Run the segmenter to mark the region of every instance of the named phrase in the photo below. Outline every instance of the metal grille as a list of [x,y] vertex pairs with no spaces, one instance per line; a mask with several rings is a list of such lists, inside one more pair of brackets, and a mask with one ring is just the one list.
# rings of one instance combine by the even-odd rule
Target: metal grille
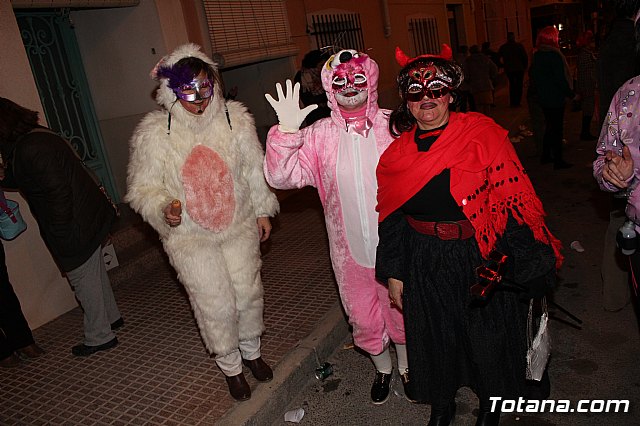
[[437,54],[440,50],[440,46],[437,27],[437,20],[433,17],[425,17],[421,18],[413,18],[409,19],[409,32],[413,50],[412,54],[415,56],[425,54]]
[[321,48],[327,46],[336,46],[341,48],[354,49],[363,52],[365,48],[361,25],[360,15],[356,13],[351,14],[338,14],[316,15],[311,15],[313,32],[310,34],[315,36],[317,48]]
[[47,9],[39,11],[24,11],[16,13],[16,17],[49,128],[69,141],[85,164],[95,172],[113,200],[120,201],[109,169],[97,118],[94,109],[75,34],[70,21],[68,9]]

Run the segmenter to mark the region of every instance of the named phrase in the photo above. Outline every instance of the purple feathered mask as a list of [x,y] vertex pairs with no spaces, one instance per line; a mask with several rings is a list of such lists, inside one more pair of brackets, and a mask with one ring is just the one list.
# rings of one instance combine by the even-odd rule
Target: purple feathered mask
[[174,91],[180,88],[181,86],[190,84],[194,77],[193,72],[189,66],[166,66],[160,65],[156,70],[156,79],[168,78],[168,86]]

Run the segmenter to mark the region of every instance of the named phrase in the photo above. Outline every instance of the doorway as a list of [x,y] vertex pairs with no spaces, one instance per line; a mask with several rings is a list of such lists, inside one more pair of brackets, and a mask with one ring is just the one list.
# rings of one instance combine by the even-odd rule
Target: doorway
[[94,171],[115,203],[120,201],[109,166],[82,61],[73,25],[69,17],[69,9],[42,9],[44,10],[15,11],[17,21],[49,128],[56,132],[69,141],[85,164]]

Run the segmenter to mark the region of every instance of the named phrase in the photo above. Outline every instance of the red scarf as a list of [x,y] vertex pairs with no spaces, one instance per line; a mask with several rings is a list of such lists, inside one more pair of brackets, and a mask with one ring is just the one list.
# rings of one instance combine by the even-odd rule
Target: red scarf
[[508,132],[486,116],[476,113],[460,114],[451,112],[447,127],[427,152],[419,152],[414,140],[415,128],[403,134],[390,145],[381,157],[377,168],[379,221],[383,221],[387,216],[397,210],[435,176],[445,169],[451,169],[450,191],[452,195],[476,230],[476,238],[482,255],[486,257],[495,246],[498,237],[504,233],[509,211],[519,224],[525,223],[531,228],[536,239],[553,247],[556,258],[556,267],[560,266],[563,258],[560,252],[561,244],[550,232],[544,222],[545,214],[541,203],[508,138]]

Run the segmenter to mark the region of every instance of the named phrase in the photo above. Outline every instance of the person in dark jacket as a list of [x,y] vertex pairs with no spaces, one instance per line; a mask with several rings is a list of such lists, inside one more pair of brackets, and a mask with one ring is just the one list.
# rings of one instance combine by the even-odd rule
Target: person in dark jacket
[[478,45],[473,45],[470,49],[470,55],[465,60],[463,64],[464,78],[474,100],[476,111],[486,115],[490,115],[492,105],[494,105],[494,99],[495,83],[498,77],[498,68],[492,60],[487,56],[482,54]]
[[113,330],[124,324],[117,306],[101,254],[101,244],[106,238],[116,217],[116,211],[68,142],[50,130],[38,125],[38,113],[20,106],[8,99],[0,98],[0,150],[5,166],[4,186],[20,190],[37,222],[43,239],[59,268],[66,276],[84,312],[84,342],[71,348],[74,356],[85,356],[115,347],[118,342]]
[[487,41],[488,42],[483,42],[481,46],[481,52],[489,58],[495,64],[498,69],[502,68],[503,64],[501,63],[500,54],[492,49],[491,48],[491,44]]
[[507,32],[507,42],[500,47],[498,52],[500,56],[506,74],[509,81],[509,95],[511,107],[519,107],[521,101],[523,88],[524,74],[528,66],[528,55],[523,45],[516,41],[514,32]]
[[319,119],[330,116],[331,110],[328,105],[328,101],[325,90],[322,85],[320,74],[322,67],[330,56],[328,53],[320,50],[313,50],[306,53],[302,61],[301,68],[296,74],[294,78],[294,82],[300,83],[300,100],[305,107],[314,104],[319,105],[316,109],[310,112],[305,119],[301,127],[305,127],[310,125]]
[[45,353],[35,342],[30,328],[21,309],[20,303],[10,283],[7,269],[5,261],[5,252],[2,243],[0,243],[0,367],[5,368],[11,368],[19,366],[21,359],[30,359],[39,357]]
[[541,163],[554,163],[554,169],[565,169],[573,166],[564,160],[562,155],[563,145],[563,125],[566,99],[574,97],[572,86],[572,80],[565,57],[560,51],[558,42],[559,36],[558,30],[551,25],[540,30],[536,40],[537,50],[534,54],[530,72],[531,83],[535,88],[538,101],[543,111],[546,125],[543,141],[543,148]]
[[581,140],[592,141],[598,138],[590,133],[590,128],[595,106],[595,94],[597,87],[596,80],[596,72],[597,56],[595,48],[595,40],[592,31],[588,30],[579,36],[576,41],[576,45],[579,49],[576,71],[576,93],[580,96],[582,111],[582,123],[580,136]]
[[638,46],[640,39],[636,39],[634,24],[635,18],[640,8],[640,0],[615,0],[613,4],[615,9],[615,17],[610,26],[610,30],[602,42],[599,50],[598,71],[598,81],[600,93],[599,100],[600,124],[604,121],[606,113],[609,109],[610,104],[616,91],[630,78],[640,74],[640,58]]

